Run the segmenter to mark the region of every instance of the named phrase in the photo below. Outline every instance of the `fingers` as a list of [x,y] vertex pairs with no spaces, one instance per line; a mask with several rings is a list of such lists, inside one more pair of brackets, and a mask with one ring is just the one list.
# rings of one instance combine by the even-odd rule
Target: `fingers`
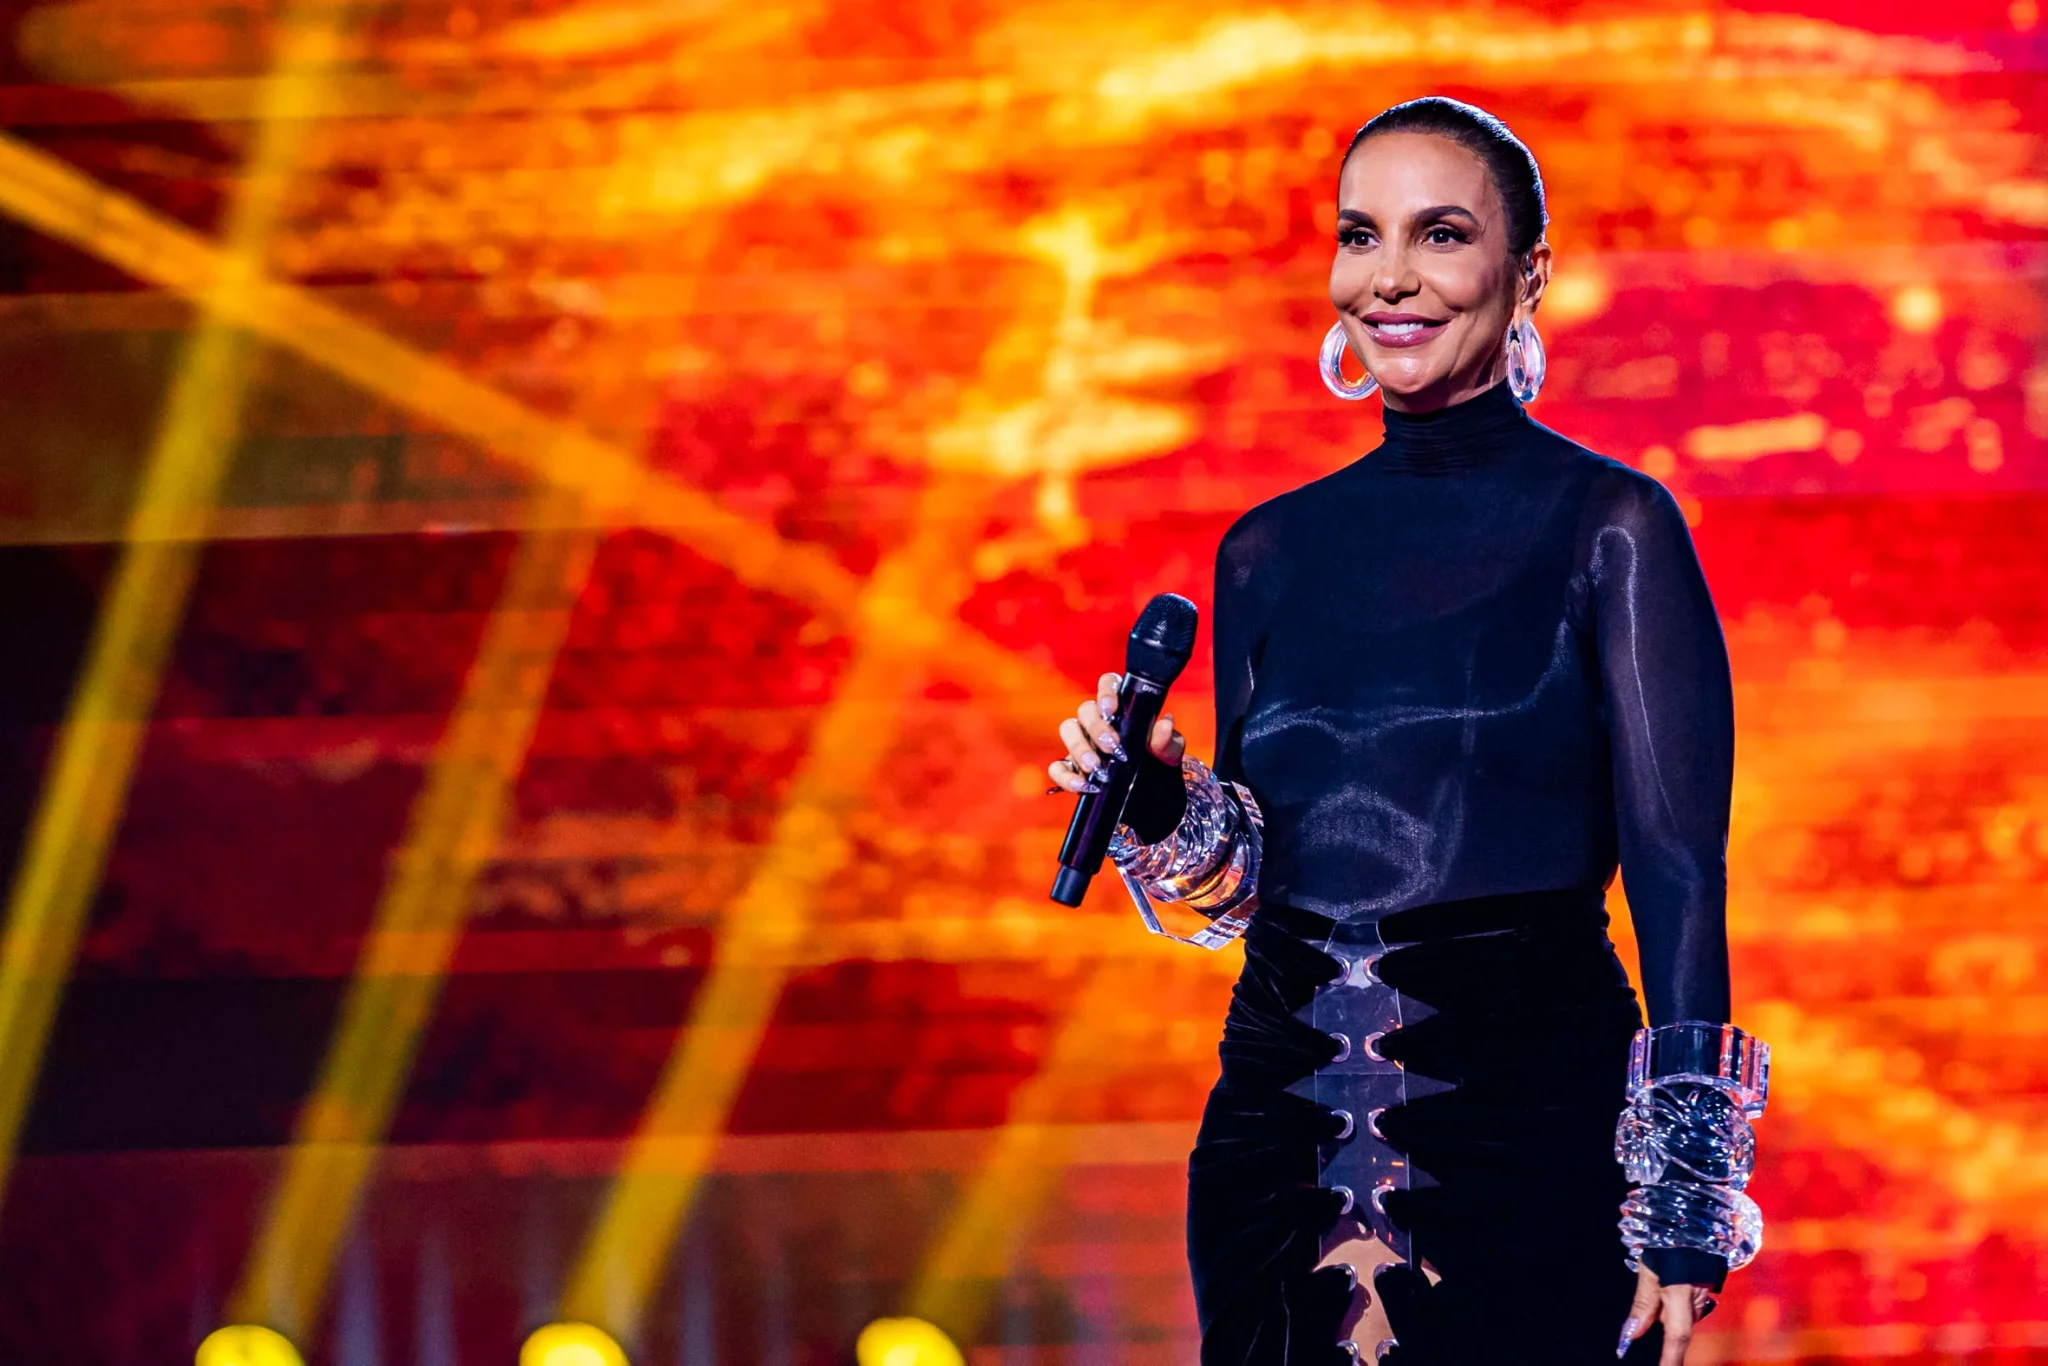
[[[1076,716],[1062,721],[1059,730],[1060,739],[1067,749],[1066,759],[1052,766],[1051,772],[1054,780],[1070,791],[1079,792],[1090,790],[1094,776],[1105,762]],[[1084,704],[1085,709],[1092,711],[1093,703]]]
[[1692,1299],[1695,1322],[1705,1317],[1713,1311],[1717,1303],[1714,1294],[1707,1286],[1692,1287]]
[[1117,713],[1118,695],[1122,682],[1121,676],[1113,671],[1101,675],[1098,681],[1098,689],[1095,701],[1100,716],[1105,719],[1113,719]]
[[1084,734],[1090,738],[1094,750],[1100,755],[1107,755],[1116,759],[1126,758],[1121,741],[1113,724],[1105,720],[1096,700],[1090,700],[1082,703],[1077,710],[1077,718]]
[[[1080,704],[1074,716],[1060,723],[1059,735],[1068,755],[1047,766],[1047,773],[1058,789],[1079,794],[1099,789],[1098,777],[1106,759],[1124,760],[1127,756],[1114,723],[1122,677],[1113,671],[1099,676],[1096,696]],[[1173,727],[1171,714],[1160,717],[1147,739],[1151,752],[1177,767],[1185,750],[1185,740]]]
[[1084,775],[1075,768],[1066,757],[1047,765],[1047,774],[1055,786],[1049,792],[1065,791],[1076,795],[1094,790]]
[[1185,738],[1175,728],[1172,713],[1165,713],[1156,721],[1148,737],[1148,748],[1155,757],[1172,766],[1178,767],[1185,752],[1186,745]]
[[1694,1319],[1693,1286],[1673,1286],[1662,1290],[1661,1295],[1664,1340],[1658,1366],[1683,1366],[1692,1335]]
[[1664,1304],[1660,1284],[1654,1272],[1646,1266],[1639,1269],[1638,1280],[1628,1317],[1623,1323],[1617,1350],[1617,1357],[1625,1356],[1633,1342],[1644,1334],[1652,1324],[1658,1321]]

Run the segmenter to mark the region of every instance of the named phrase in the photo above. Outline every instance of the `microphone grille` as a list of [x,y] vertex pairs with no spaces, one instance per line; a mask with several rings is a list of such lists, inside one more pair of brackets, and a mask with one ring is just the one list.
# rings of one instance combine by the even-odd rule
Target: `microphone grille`
[[1174,680],[1192,655],[1199,617],[1198,609],[1191,601],[1177,594],[1165,593],[1154,596],[1144,609],[1131,632],[1127,646],[1127,669],[1164,684]]

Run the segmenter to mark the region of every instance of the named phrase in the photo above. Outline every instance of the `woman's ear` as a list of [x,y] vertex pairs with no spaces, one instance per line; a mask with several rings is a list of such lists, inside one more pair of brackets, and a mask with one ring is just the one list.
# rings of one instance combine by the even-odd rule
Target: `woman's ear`
[[1523,259],[1523,275],[1517,304],[1533,315],[1550,278],[1552,266],[1552,251],[1547,241],[1539,240]]

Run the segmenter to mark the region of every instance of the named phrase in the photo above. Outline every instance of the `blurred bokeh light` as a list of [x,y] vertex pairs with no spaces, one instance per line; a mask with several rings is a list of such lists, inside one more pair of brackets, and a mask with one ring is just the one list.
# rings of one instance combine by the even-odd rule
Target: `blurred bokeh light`
[[544,1326],[530,1335],[520,1349],[519,1366],[628,1366],[628,1359],[616,1341],[601,1329],[586,1323],[557,1323]]
[[286,1338],[270,1329],[255,1325],[232,1325],[212,1331],[200,1344],[195,1356],[195,1366],[305,1366],[302,1356]]
[[965,1366],[957,1346],[937,1326],[920,1319],[905,1317],[891,1317],[875,1320],[862,1330],[856,1342],[857,1366]]

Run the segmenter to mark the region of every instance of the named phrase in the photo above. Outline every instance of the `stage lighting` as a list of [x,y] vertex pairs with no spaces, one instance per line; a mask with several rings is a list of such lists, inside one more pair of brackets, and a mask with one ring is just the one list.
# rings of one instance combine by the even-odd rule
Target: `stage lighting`
[[615,1340],[601,1329],[589,1324],[570,1322],[550,1324],[536,1330],[525,1342],[520,1352],[519,1366],[629,1366],[625,1353]]
[[942,1330],[930,1323],[916,1317],[878,1319],[861,1331],[856,1346],[858,1366],[965,1366],[962,1354]]
[[1913,284],[1900,289],[1893,297],[1890,311],[1894,322],[1903,330],[1915,333],[1929,333],[1939,327],[1944,315],[1944,304],[1941,294],[1931,286],[1924,284]]
[[195,1356],[195,1366],[304,1366],[303,1358],[291,1342],[282,1335],[268,1328],[255,1325],[232,1325],[220,1328],[208,1335],[200,1345]]

